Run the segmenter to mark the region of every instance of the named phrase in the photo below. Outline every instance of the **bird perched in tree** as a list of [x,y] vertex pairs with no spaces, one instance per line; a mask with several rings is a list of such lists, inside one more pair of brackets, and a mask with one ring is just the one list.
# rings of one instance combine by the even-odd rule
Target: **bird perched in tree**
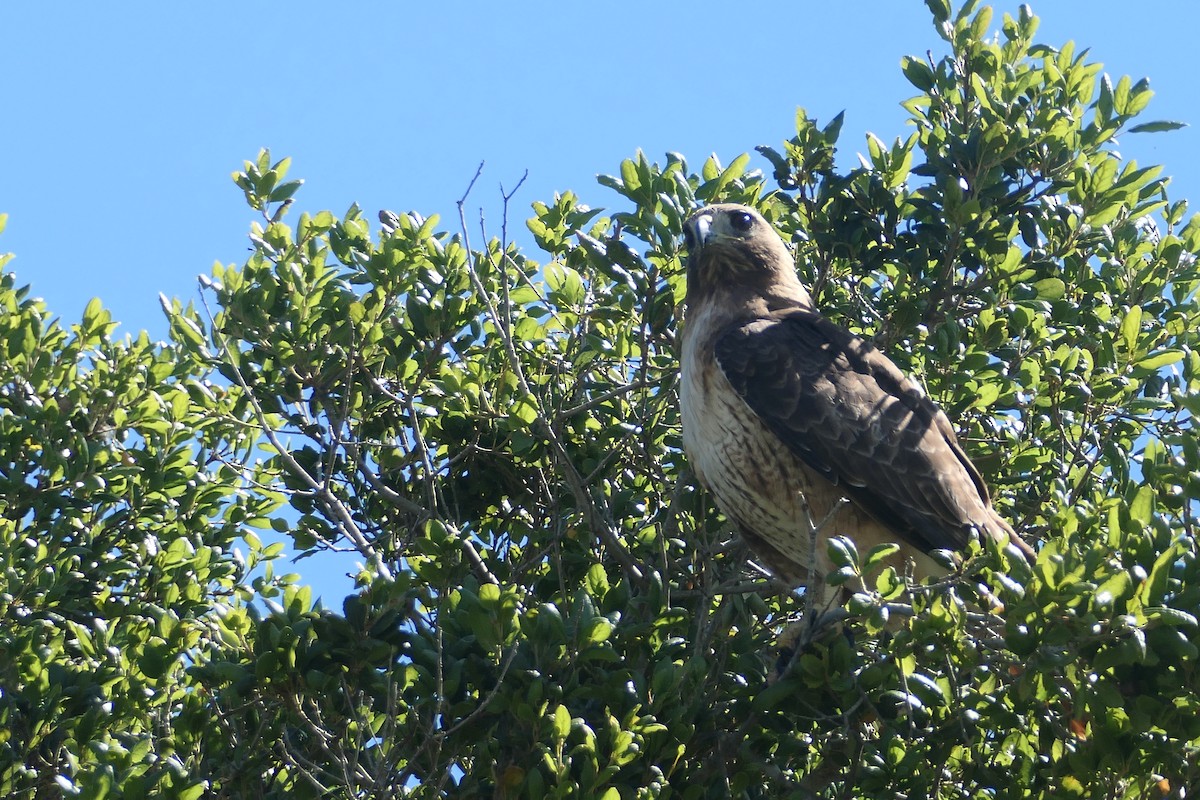
[[845,535],[863,552],[882,542],[901,545],[888,562],[899,569],[912,560],[920,577],[942,572],[928,554],[935,549],[962,550],[974,530],[1031,557],[1032,551],[993,509],[982,476],[963,451],[945,414],[890,360],[868,342],[821,316],[796,274],[793,259],[779,235],[755,209],[743,205],[723,204],[703,208],[685,222],[685,244],[688,250],[686,312],[682,341],[680,388],[684,446],[694,471],[763,565],[790,586],[806,582],[821,600],[825,576],[832,568],[825,543],[828,536]]

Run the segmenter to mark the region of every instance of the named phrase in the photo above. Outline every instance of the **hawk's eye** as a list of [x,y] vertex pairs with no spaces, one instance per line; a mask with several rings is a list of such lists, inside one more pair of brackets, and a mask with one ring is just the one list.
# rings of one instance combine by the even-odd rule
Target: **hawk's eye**
[[730,213],[730,220],[732,228],[737,231],[743,232],[749,230],[753,224],[753,217],[749,212],[743,211],[738,211]]

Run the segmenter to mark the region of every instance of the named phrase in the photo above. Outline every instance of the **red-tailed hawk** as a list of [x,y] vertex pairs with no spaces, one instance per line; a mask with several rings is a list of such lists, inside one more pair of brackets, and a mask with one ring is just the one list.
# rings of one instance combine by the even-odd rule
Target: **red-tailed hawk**
[[[942,572],[927,555],[932,549],[963,549],[973,530],[1032,556],[1032,551],[993,509],[983,479],[959,445],[948,418],[897,366],[868,342],[822,317],[795,273],[793,260],[779,236],[758,212],[747,206],[725,204],[706,207],[686,221],[687,271],[686,319],[682,336],[681,395],[684,446],[695,472],[761,562],[782,580],[796,586],[807,579],[810,565],[816,570],[810,585],[821,599],[824,576],[832,569],[824,543],[827,536],[847,535],[863,553],[876,544],[895,542],[901,547],[889,562],[898,568],[913,560],[919,576]],[[809,533],[818,525],[815,549]]]

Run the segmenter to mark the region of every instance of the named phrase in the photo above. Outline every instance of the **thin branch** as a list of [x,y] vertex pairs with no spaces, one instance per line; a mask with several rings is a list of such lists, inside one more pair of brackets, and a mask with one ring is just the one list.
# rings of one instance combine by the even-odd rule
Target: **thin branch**
[[441,521],[457,539],[460,546],[477,575],[484,582],[500,586],[500,582],[495,575],[490,572],[478,552],[461,530],[447,519]]
[[462,728],[473,723],[475,719],[484,712],[497,695],[518,651],[519,640],[511,645],[502,664],[494,685],[476,708],[449,728],[436,734],[436,736],[444,739],[449,737]]
[[463,207],[475,184],[480,177],[484,168],[485,162],[481,161],[478,166],[476,171],[469,183],[464,193],[457,202],[461,217]]
[[555,416],[555,422],[560,423],[571,417],[589,410],[609,400],[619,396],[655,385],[654,381],[638,380],[627,384],[615,387],[571,408],[560,411]]
[[389,486],[372,470],[367,467],[362,456],[360,442],[346,442],[345,446],[354,459],[360,473],[368,482],[374,491],[388,503],[398,510],[425,517],[431,516],[431,512],[418,504],[401,495]]

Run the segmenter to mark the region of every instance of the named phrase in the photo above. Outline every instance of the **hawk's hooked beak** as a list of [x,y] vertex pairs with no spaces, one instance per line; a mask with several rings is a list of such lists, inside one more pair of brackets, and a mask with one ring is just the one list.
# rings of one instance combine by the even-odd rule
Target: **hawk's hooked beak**
[[710,234],[712,219],[711,215],[702,213],[693,217],[685,225],[684,233],[686,246],[690,254],[696,254],[706,243]]

